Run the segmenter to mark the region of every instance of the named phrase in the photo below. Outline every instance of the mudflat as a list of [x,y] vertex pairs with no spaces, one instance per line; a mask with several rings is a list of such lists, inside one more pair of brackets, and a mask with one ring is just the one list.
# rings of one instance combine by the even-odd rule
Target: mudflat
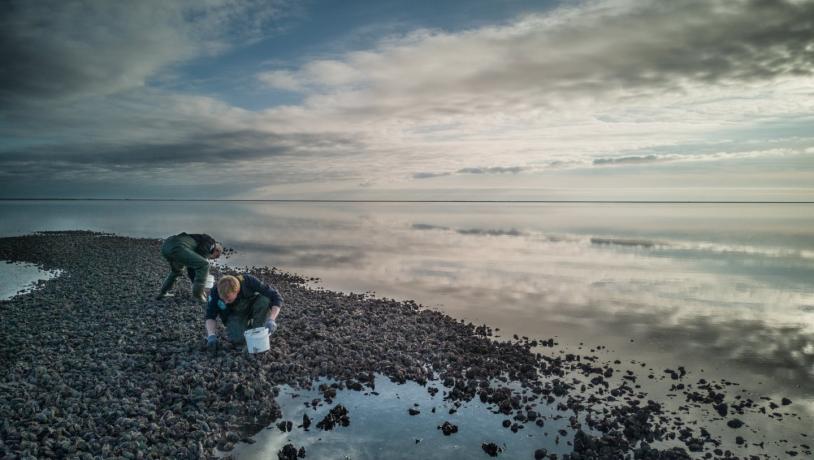
[[[34,263],[45,269],[61,269],[61,276],[42,283],[39,289],[0,303],[0,359],[3,363],[0,381],[0,457],[57,457],[204,458],[228,450],[281,418],[275,398],[279,384],[308,388],[320,377],[334,379],[337,384],[320,388],[328,404],[338,389],[372,390],[375,374],[383,374],[395,382],[442,383],[444,399],[456,407],[476,398],[492,407],[497,425],[515,431],[546,426],[539,407],[553,406],[568,420],[573,440],[572,459],[617,458],[628,453],[637,458],[682,459],[708,455],[748,458],[762,447],[731,453],[712,433],[722,429],[747,431],[742,416],[781,415],[776,409],[792,401],[755,400],[730,393],[731,382],[692,381],[681,366],[666,370],[673,396],[686,403],[678,412],[666,409],[664,401],[651,400],[638,384],[639,376],[597,356],[555,350],[552,338],[496,340],[489,326],[468,324],[411,302],[334,292],[310,286],[305,278],[263,266],[243,269],[275,286],[285,299],[277,333],[271,339],[271,351],[250,356],[239,346],[225,346],[213,353],[204,348],[203,308],[188,297],[189,284],[182,280],[174,297],[159,301],[153,299],[168,268],[159,253],[160,241],[81,231],[64,231],[0,238],[0,259]],[[691,407],[709,412],[708,427],[681,418]],[[337,405],[332,423],[351,423],[345,408]],[[483,439],[484,455],[501,455],[502,448]],[[786,446],[789,453],[811,455],[808,445]],[[535,458],[552,458],[541,444]],[[451,425],[439,428],[446,436],[458,430]],[[301,453],[288,445],[285,457]],[[752,443],[739,435],[737,444]],[[324,430],[325,420],[314,423]]]

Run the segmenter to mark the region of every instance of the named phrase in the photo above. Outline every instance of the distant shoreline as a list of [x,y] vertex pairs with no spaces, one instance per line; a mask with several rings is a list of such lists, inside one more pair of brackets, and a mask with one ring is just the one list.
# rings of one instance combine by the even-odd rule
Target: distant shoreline
[[147,202],[257,202],[262,203],[266,202],[273,203],[471,203],[476,204],[480,203],[535,204],[544,204],[548,203],[559,204],[814,204],[814,201],[704,201],[682,200],[385,200],[325,199],[169,199],[147,198],[0,198],[0,202],[25,201],[106,201],[120,202],[124,201]]

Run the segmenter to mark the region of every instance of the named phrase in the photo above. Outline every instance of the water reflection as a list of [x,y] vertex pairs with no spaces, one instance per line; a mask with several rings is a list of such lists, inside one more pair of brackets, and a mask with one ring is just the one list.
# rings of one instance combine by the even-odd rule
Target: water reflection
[[[359,269],[363,268],[367,262],[365,258],[365,253],[361,248],[347,245],[331,244],[326,244],[318,242],[309,245],[299,244],[281,244],[258,242],[243,242],[239,244],[240,252],[253,254],[261,253],[274,259],[277,266],[288,267],[294,266],[302,268],[312,267],[319,268],[327,266],[336,267],[351,267]],[[241,255],[241,259],[247,259]]]
[[[257,435],[254,444],[239,444],[230,454],[245,460],[275,458],[284,445],[289,443],[306,449],[306,458],[342,459],[346,458],[361,459],[414,459],[485,458],[481,446],[482,442],[493,442],[504,449],[504,456],[511,458],[533,458],[535,450],[541,448],[560,455],[570,452],[574,448],[568,445],[574,434],[569,428],[567,436],[559,436],[558,430],[568,428],[568,416],[574,415],[572,411],[560,412],[555,410],[556,404],[536,406],[541,418],[547,420],[544,429],[528,422],[517,434],[501,425],[506,416],[494,414],[487,406],[476,399],[463,405],[452,415],[449,411],[456,406],[443,400],[444,386],[434,385],[439,391],[437,395],[430,395],[425,387],[412,382],[397,384],[378,374],[375,380],[375,393],[368,389],[362,392],[348,390],[339,391],[331,404],[322,404],[316,408],[308,404],[314,399],[320,399],[322,395],[317,390],[297,390],[284,386],[277,400],[283,413],[282,420],[292,420],[294,428],[291,432],[283,432],[273,426]],[[346,427],[338,427],[328,432],[315,426],[336,403],[348,408],[351,424]],[[458,427],[458,432],[446,437],[437,427],[448,421]],[[308,432],[299,427],[304,413],[313,421]],[[419,410],[415,416],[408,415],[408,409]]]
[[208,232],[239,251],[226,262],[236,265],[266,265],[321,278],[325,288],[358,292],[373,291],[382,296],[413,299],[461,318],[500,327],[503,335],[556,336],[561,343],[574,346],[581,342],[608,345],[620,356],[637,355],[659,368],[678,364],[735,379],[760,390],[814,399],[814,286],[814,205],[437,204],[292,203],[32,202],[3,202],[0,233],[7,235],[50,229],[91,229],[135,236],[162,237],[182,231]]
[[25,263],[11,263],[0,261],[0,301],[9,299],[22,292],[27,292],[35,288],[38,281],[43,280],[47,280],[59,275],[59,271],[45,271],[33,264]]

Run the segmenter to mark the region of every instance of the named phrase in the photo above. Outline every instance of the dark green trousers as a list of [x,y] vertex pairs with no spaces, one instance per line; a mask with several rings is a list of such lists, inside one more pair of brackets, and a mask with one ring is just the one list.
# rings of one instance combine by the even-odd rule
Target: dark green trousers
[[252,328],[263,327],[268,317],[270,299],[260,294],[256,294],[251,297],[237,300],[232,304],[229,305],[229,315],[226,322],[226,329],[229,340],[235,343],[241,343],[245,342],[244,332]]
[[185,267],[190,267],[194,272],[195,276],[194,280],[200,283],[204,283],[209,272],[210,266],[206,258],[194,251],[197,245],[194,239],[188,236],[175,235],[167,239],[161,246],[161,253],[170,266],[170,273],[165,280],[161,290],[163,292],[168,292],[173,286],[176,280],[179,276],[183,276]]

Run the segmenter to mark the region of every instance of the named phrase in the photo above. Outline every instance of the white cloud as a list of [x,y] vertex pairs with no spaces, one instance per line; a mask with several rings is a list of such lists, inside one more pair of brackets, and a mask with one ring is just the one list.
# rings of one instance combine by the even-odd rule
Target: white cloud
[[280,70],[276,71],[263,72],[256,77],[266,85],[272,88],[298,92],[304,89],[302,82],[295,74],[289,71]]
[[309,81],[319,85],[335,87],[340,87],[358,82],[362,79],[363,75],[350,64],[335,60],[318,60],[309,62],[305,65],[303,71]]
[[743,152],[690,151],[665,154],[634,154],[630,152],[737,141],[720,134],[736,127],[743,129],[768,121],[797,121],[814,113],[814,99],[810,91],[813,58],[792,52],[811,43],[811,37],[794,31],[805,27],[805,13],[814,12],[814,2],[798,3],[778,2],[771,7],[758,2],[657,2],[597,1],[521,18],[513,22],[457,32],[419,30],[402,37],[390,37],[371,48],[307,62],[293,72],[293,79],[309,83],[303,105],[269,110],[263,116],[270,127],[296,131],[313,125],[329,131],[352,133],[364,142],[370,155],[383,165],[380,174],[393,174],[396,163],[401,177],[425,178],[443,176],[478,163],[507,167],[586,166],[612,158],[638,157],[670,162],[748,158],[763,153],[774,155],[768,148],[742,147]]
[[552,105],[594,103],[599,99],[616,101],[673,92],[687,93],[700,86],[758,83],[782,76],[811,75],[813,58],[792,52],[812,41],[809,37],[791,31],[805,26],[804,13],[814,13],[814,5],[779,2],[771,8],[753,1],[724,2],[690,1],[672,3],[603,1],[593,2],[543,15],[531,15],[508,24],[452,33],[440,31],[417,31],[402,38],[385,40],[375,49],[348,53],[334,60],[316,60],[305,64],[300,71],[304,80],[341,88],[350,84],[367,87],[371,112],[380,106],[402,110],[390,114],[405,115],[421,109],[433,117],[446,110],[475,111],[480,106],[507,109]]

